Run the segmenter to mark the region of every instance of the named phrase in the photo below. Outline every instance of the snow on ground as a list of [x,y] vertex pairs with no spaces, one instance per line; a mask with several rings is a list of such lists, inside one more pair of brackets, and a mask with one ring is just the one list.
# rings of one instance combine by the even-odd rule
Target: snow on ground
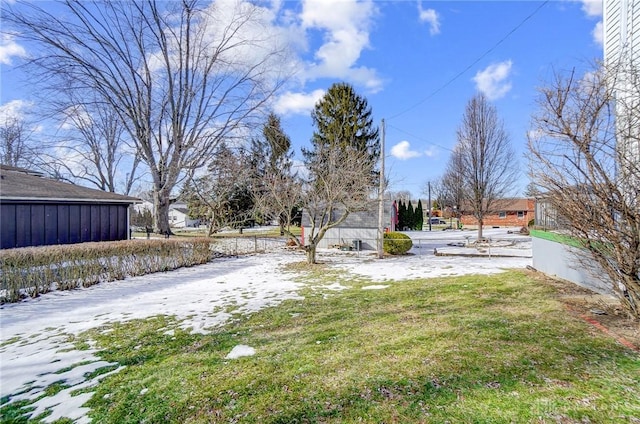
[[[453,244],[471,245],[478,234],[474,231],[459,231],[405,232],[412,238],[413,246],[409,252],[410,256],[387,257],[383,260],[376,260],[376,255],[367,251],[357,253],[351,252],[342,252],[342,258],[337,252],[323,260],[349,272],[369,278],[374,282],[397,281],[419,278],[429,278],[475,274],[492,274],[502,272],[506,269],[521,268],[532,265],[530,237],[517,234],[518,228],[484,229],[484,236],[492,239],[489,246],[477,248],[471,247],[449,246]],[[445,253],[451,256],[435,256],[435,249],[440,253]],[[322,250],[320,254],[327,254],[328,250]]]
[[[303,284],[295,281],[296,274],[280,270],[285,264],[304,260],[304,254],[281,249],[270,253],[217,260],[205,265],[96,285],[89,288],[71,291],[56,291],[37,298],[0,307],[0,397],[11,396],[11,401],[38,398],[51,383],[63,381],[70,386],[53,396],[45,397],[35,403],[35,416],[50,408],[54,412],[44,421],[51,422],[61,417],[69,417],[79,423],[88,422],[88,409],[82,406],[91,397],[91,393],[71,397],[71,391],[96,385],[105,375],[85,381],[85,375],[101,367],[113,366],[113,372],[119,372],[118,364],[110,364],[99,359],[94,348],[78,351],[72,345],[72,336],[110,323],[161,315],[174,315],[179,321],[179,327],[203,334],[231,319],[227,308],[232,307],[236,313],[250,313],[289,299],[298,299]],[[531,264],[531,257],[492,257],[434,256],[433,249],[458,249],[461,254],[469,247],[447,247],[448,243],[464,241],[475,233],[456,231],[410,233],[415,243],[410,255],[377,260],[372,252],[342,252],[334,249],[319,251],[318,261],[353,274],[368,277],[375,282],[456,275],[497,273],[507,268],[523,268]],[[486,232],[497,243],[511,239],[504,253],[526,252],[529,241],[521,235],[508,234],[503,229]],[[323,289],[347,289],[339,281]],[[368,289],[383,289],[380,285],[370,285]],[[175,330],[163,329],[167,335]]]

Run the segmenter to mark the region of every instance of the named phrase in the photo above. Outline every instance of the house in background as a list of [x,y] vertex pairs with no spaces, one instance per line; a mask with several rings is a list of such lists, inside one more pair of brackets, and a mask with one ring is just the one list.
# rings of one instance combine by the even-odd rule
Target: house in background
[[107,241],[124,240],[129,238],[129,207],[141,200],[136,198],[88,188],[46,178],[40,173],[0,164],[0,249],[45,245],[67,244],[94,241]]
[[[535,215],[535,199],[531,198],[514,198],[498,200],[495,202],[493,207],[494,211],[484,217],[484,226],[493,227],[504,227],[527,226],[530,220],[534,219]],[[478,222],[469,208],[463,206],[460,212],[460,221],[465,226],[477,226]]]
[[200,219],[192,219],[189,217],[188,208],[186,204],[182,203],[175,203],[170,205],[168,214],[169,216],[169,225],[174,228],[197,228],[200,224]]

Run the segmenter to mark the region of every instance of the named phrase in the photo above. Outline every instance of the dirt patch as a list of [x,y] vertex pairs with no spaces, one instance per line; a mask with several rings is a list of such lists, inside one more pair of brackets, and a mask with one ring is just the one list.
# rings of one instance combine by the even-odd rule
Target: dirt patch
[[568,281],[547,277],[540,273],[535,273],[536,278],[545,284],[555,288],[558,300],[563,303],[571,314],[584,320],[590,324],[594,332],[603,332],[617,339],[620,343],[640,352],[640,321],[631,319],[615,297],[599,294]]

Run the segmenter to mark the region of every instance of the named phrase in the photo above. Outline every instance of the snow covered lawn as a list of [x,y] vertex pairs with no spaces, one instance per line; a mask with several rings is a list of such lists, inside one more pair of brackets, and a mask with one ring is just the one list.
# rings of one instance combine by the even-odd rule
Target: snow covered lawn
[[[94,385],[107,374],[98,375],[100,370],[118,371],[118,364],[109,364],[97,357],[92,346],[85,346],[81,351],[74,344],[74,336],[84,331],[101,327],[107,324],[162,315],[174,316],[180,323],[179,327],[195,333],[205,333],[233,318],[230,312],[246,314],[277,304],[285,300],[300,298],[299,291],[304,286],[293,272],[283,272],[284,265],[305,260],[302,253],[283,249],[270,253],[216,260],[209,264],[102,284],[85,289],[53,292],[36,299],[28,299],[20,303],[3,305],[0,309],[1,336],[0,341],[0,394],[5,401],[10,396],[11,402],[38,399],[52,383],[60,382],[61,390],[52,396],[46,396],[34,402],[36,416],[49,408],[54,412],[44,420],[49,423],[61,417],[68,417],[81,422],[88,422],[87,410],[83,405],[91,395],[90,391],[74,397],[71,392]],[[318,259],[331,267],[369,278],[374,282],[398,282],[409,279],[454,275],[499,273],[506,268],[524,268],[531,263],[531,258],[435,257],[430,247],[406,256],[377,259],[369,252],[320,251]],[[444,243],[443,234],[430,234],[431,240],[421,243],[425,246],[440,246]],[[375,285],[369,289],[383,289],[384,285]]]

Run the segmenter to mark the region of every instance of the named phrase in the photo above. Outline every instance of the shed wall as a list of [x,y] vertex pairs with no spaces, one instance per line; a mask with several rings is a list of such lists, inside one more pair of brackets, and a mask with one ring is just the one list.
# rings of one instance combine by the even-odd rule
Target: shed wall
[[0,206],[0,249],[45,245],[67,244],[91,241],[111,241],[128,239],[128,204],[101,204],[33,203],[3,202]]

